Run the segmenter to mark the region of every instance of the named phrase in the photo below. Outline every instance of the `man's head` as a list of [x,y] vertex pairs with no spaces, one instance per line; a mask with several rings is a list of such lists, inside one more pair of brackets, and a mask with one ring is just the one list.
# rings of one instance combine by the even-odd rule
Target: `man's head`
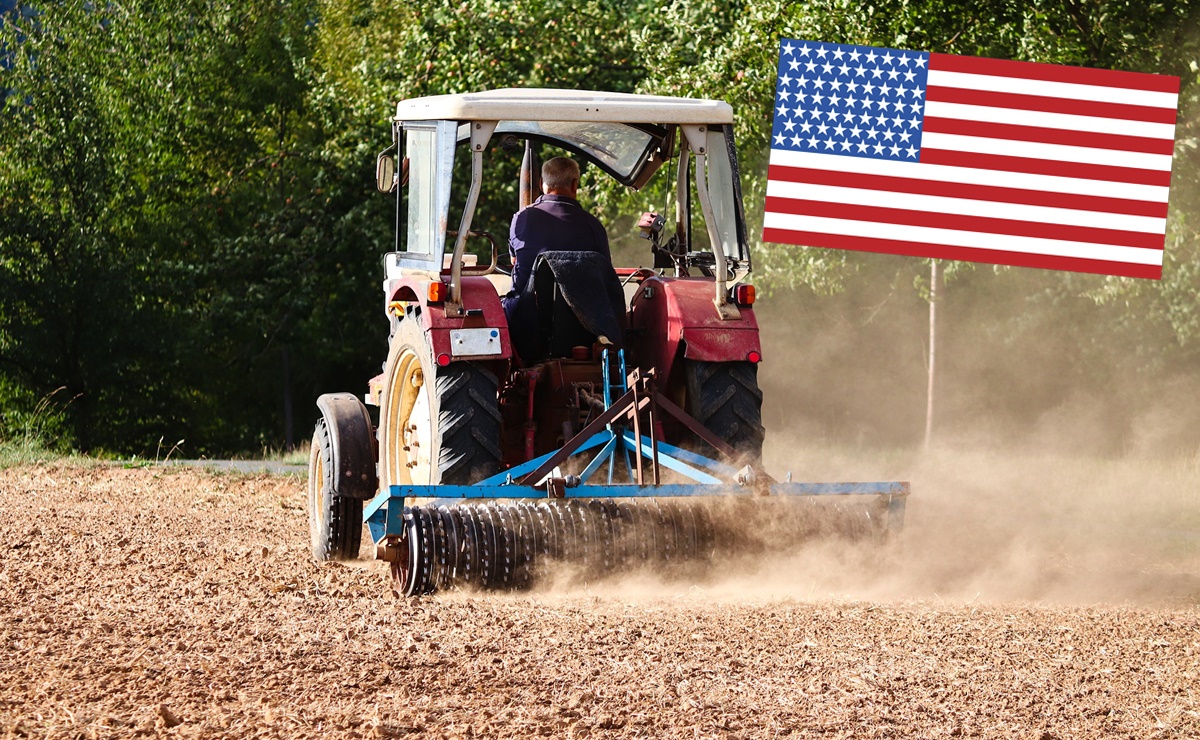
[[580,170],[578,165],[574,160],[567,157],[555,157],[546,161],[542,167],[542,189],[545,194],[561,195],[573,198],[577,197],[580,175]]

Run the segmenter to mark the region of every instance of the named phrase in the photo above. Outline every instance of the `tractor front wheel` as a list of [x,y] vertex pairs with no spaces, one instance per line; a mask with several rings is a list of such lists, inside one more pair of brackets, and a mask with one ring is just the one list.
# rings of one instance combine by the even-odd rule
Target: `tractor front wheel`
[[335,491],[335,467],[333,461],[333,440],[327,422],[323,417],[317,424],[313,437],[310,456],[308,480],[308,509],[312,554],[317,561],[340,560],[350,560],[356,558],[360,547],[363,526],[362,515],[362,499],[338,495]]

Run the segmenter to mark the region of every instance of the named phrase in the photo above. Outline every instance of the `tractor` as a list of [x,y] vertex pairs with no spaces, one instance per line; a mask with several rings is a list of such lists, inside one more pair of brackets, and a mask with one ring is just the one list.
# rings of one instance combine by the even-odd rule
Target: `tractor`
[[[396,198],[396,246],[384,256],[383,309],[389,323],[389,346],[382,374],[368,381],[365,397],[344,393],[321,395],[310,457],[308,507],[313,556],[318,560],[355,558],[365,524],[401,595],[416,595],[450,587],[517,588],[533,583],[548,561],[570,560],[600,571],[704,559],[732,538],[705,503],[734,499],[763,512],[776,501],[829,501],[873,534],[892,532],[902,524],[906,482],[838,484],[775,482],[761,466],[764,435],[757,370],[764,357],[754,310],[755,295],[730,106],[722,101],[571,90],[505,89],[404,100],[396,106],[392,145],[376,160],[377,189]],[[513,296],[509,244],[492,233],[509,227],[478,223],[479,205],[517,194],[512,211],[530,206],[539,190],[539,158],[561,153],[635,191],[661,176],[674,207],[642,214],[636,228],[647,244],[635,267],[609,264],[570,270],[557,267],[572,255],[554,251],[540,256],[527,286],[532,311],[511,327],[502,299]]]

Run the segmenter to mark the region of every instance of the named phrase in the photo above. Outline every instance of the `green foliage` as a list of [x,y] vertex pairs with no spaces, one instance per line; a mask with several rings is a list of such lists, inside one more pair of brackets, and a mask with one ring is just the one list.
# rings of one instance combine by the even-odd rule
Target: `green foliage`
[[[234,5],[206,0],[136,0],[115,4],[32,2],[2,18],[0,45],[9,55],[0,76],[0,296],[0,438],[45,446],[154,455],[161,439],[183,439],[188,456],[279,447],[288,432],[303,443],[313,400],[320,392],[360,388],[378,369],[386,329],[378,310],[378,261],[392,241],[393,204],[372,191],[372,161],[390,142],[390,112],[399,98],[510,86],[583,88],[721,98],[733,104],[757,281],[764,287],[834,293],[857,282],[922,296],[927,268],[921,261],[759,243],[777,43],[783,36],[1179,74],[1184,78],[1167,263],[1161,283],[946,265],[957,289],[986,297],[999,286],[1028,296],[1029,321],[977,319],[997,341],[1019,341],[1061,309],[1100,302],[1103,322],[1073,348],[1087,362],[1096,337],[1118,334],[1141,366],[1168,371],[1194,361],[1200,333],[1200,144],[1200,8],[1188,0],[982,2],[888,0],[867,4],[846,0],[697,2],[510,0],[395,2],[376,0],[252,0]],[[639,195],[620,191],[589,172],[586,195],[619,240],[639,210],[667,205],[668,187],[655,184]],[[496,149],[507,182],[482,203],[476,223],[503,235],[515,203],[516,156]],[[287,399],[293,410],[292,429],[285,429]]]

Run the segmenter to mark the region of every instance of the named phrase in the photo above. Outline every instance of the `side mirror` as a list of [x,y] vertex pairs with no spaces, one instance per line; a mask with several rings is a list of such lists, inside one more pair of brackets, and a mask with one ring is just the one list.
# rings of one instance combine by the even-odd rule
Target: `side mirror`
[[389,193],[394,191],[396,187],[396,180],[395,176],[396,172],[395,160],[393,156],[389,154],[380,154],[377,160],[376,175],[376,180],[377,188],[380,192]]

